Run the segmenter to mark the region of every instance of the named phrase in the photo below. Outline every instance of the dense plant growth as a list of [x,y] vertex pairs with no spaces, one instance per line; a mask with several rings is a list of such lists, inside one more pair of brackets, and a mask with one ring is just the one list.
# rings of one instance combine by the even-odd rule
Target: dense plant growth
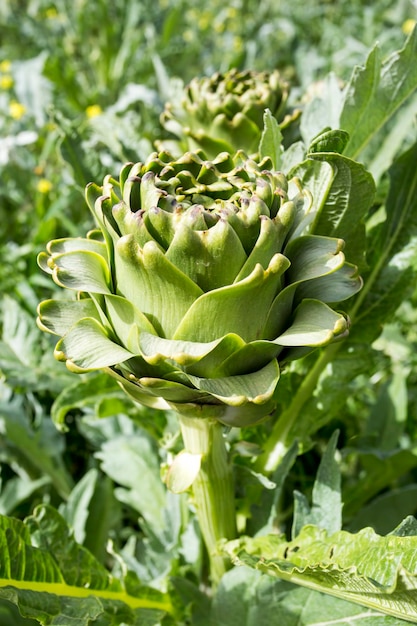
[[238,1],[227,7],[216,0],[202,10],[192,2],[59,2],[6,2],[0,9],[0,71],[1,263],[0,419],[1,455],[0,528],[0,615],[2,624],[233,626],[243,624],[392,626],[417,620],[417,489],[416,416],[417,130],[417,37],[415,7],[409,3],[380,2],[378,10],[355,0],[348,5]]

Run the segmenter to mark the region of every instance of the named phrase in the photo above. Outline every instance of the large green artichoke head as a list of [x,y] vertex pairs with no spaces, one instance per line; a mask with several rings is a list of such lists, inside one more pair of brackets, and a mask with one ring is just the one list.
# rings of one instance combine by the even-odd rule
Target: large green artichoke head
[[243,71],[233,69],[225,73],[217,73],[210,77],[196,78],[185,88],[183,94],[172,103],[167,103],[161,117],[161,122],[164,127],[182,140],[181,144],[184,151],[202,149],[209,158],[213,158],[222,151],[233,153],[239,148],[252,155],[257,152],[264,125],[263,121],[265,109],[269,109],[278,120],[283,117],[288,94],[288,85],[282,78],[278,71],[267,72]]
[[348,320],[328,305],[349,297],[362,286],[355,267],[344,262],[343,240],[309,234],[312,200],[296,179],[289,180],[281,173],[272,171],[268,158],[259,164],[238,153],[233,157],[225,152],[208,162],[202,153],[187,153],[175,161],[168,153],[154,153],[145,163],[125,164],[118,180],[106,176],[102,187],[90,183],[86,191],[86,199],[100,226],[85,237],[52,240],[38,261],[58,285],[77,292],[77,300],[48,300],[39,305],[39,327],[60,337],[54,354],[75,372],[103,369],[116,378],[124,389],[138,401],[153,408],[174,408],[183,414],[220,419],[223,423],[242,426],[259,421],[274,410],[280,364],[348,334]]

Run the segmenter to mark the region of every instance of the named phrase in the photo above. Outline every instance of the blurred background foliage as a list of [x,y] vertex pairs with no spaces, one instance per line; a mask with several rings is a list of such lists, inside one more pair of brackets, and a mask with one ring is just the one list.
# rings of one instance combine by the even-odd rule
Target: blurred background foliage
[[[165,132],[158,121],[164,106],[192,78],[235,67],[239,69],[279,69],[291,84],[291,100],[299,104],[308,100],[330,71],[344,84],[356,64],[362,64],[377,40],[384,55],[400,48],[417,19],[417,3],[411,0],[345,1],[215,0],[202,4],[194,0],[3,0],[0,4],[0,330],[0,513],[21,517],[30,513],[35,503],[52,502],[72,524],[76,520],[77,538],[102,559],[108,535],[112,537],[145,579],[167,570],[166,543],[137,534],[134,546],[129,533],[138,531],[137,516],[143,510],[134,486],[125,478],[140,455],[159,458],[151,441],[162,443],[163,463],[180,447],[170,414],[154,414],[133,405],[102,375],[74,377],[53,360],[53,343],[35,328],[36,306],[41,298],[50,297],[53,285],[37,268],[36,255],[51,238],[81,235],[93,225],[82,196],[84,185],[92,180],[99,182],[108,171],[116,174],[123,161],[144,159]],[[417,436],[416,295],[404,303],[379,342],[377,359],[370,374],[347,381],[349,393],[336,422],[342,430],[341,444],[348,446],[343,459],[347,517],[353,529],[370,522],[383,532],[392,528],[398,517],[417,511],[417,459],[412,441]],[[287,491],[311,489],[319,454],[313,448],[289,477]],[[141,571],[142,542],[153,543],[155,572]],[[185,524],[180,532],[188,532],[188,555],[179,549],[178,558],[196,564],[191,538],[198,532]],[[383,424],[380,409],[389,398],[396,418]],[[385,428],[385,449],[371,455],[369,448],[377,447],[376,434]],[[66,419],[70,429],[62,435],[51,422],[51,413],[57,422]],[[380,460],[386,460],[383,480],[372,486],[372,477],[382,473]],[[125,472],[117,465],[121,449],[125,457]],[[381,522],[380,510],[388,507],[392,513]],[[76,510],[82,505],[87,510],[81,522]],[[289,514],[289,499],[284,498],[283,517]],[[246,438],[256,445],[258,435],[248,432]],[[324,442],[332,430],[327,426],[322,433]],[[359,499],[357,477],[363,477]],[[138,442],[126,452],[127,442]],[[112,514],[102,515],[107,505]],[[396,432],[387,427],[395,421]],[[291,393],[290,384],[282,392]]]

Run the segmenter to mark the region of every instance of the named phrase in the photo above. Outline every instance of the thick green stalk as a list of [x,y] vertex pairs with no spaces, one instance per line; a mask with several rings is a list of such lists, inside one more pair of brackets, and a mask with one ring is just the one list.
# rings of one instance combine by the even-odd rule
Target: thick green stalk
[[217,542],[221,539],[233,539],[236,535],[236,527],[234,493],[232,469],[225,444],[222,425],[216,420],[178,415],[185,449],[189,453],[202,455],[201,468],[193,483],[192,488],[198,519],[203,538],[208,551],[210,562],[210,571],[212,582],[216,585],[228,568],[229,560],[216,554]]

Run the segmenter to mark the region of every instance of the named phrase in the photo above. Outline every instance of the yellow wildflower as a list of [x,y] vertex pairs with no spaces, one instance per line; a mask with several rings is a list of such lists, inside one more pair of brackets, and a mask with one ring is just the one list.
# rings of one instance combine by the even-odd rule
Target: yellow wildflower
[[100,106],[96,104],[90,106],[88,106],[86,110],[86,114],[89,119],[93,118],[102,114],[102,110]]
[[52,184],[48,179],[42,178],[38,181],[37,185],[37,189],[40,193],[45,194],[49,193],[51,190],[53,185]]
[[408,35],[411,33],[414,28],[416,24],[416,20],[411,18],[406,20],[405,20],[403,24],[402,25],[402,29],[405,34]]
[[11,75],[7,74],[0,76],[0,89],[7,90],[11,88],[13,84],[13,79]]
[[194,31],[190,30],[192,29],[188,29],[183,31],[182,36],[183,40],[188,43],[192,42],[194,39]]
[[53,19],[57,17],[58,16],[58,12],[56,8],[55,7],[51,7],[46,10],[45,14],[48,19]]
[[11,62],[8,60],[2,60],[4,61],[0,62],[0,72],[2,73],[6,73],[10,72],[11,66]]
[[9,105],[9,109],[10,115],[13,119],[18,120],[22,118],[26,112],[26,107],[21,103],[17,101],[11,101]]

